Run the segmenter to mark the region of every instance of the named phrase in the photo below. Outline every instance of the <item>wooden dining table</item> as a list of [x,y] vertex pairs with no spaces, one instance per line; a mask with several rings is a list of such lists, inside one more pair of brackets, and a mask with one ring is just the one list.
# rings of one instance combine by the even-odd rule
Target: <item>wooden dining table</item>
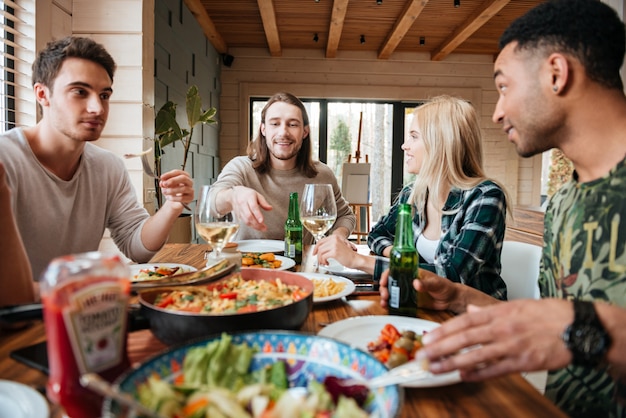
[[[400,414],[402,418],[425,417],[499,417],[539,417],[553,418],[566,416],[518,373],[479,382],[462,382],[446,386],[426,388],[404,388],[404,402]],[[47,375],[10,358],[10,351],[45,340],[45,329],[42,321],[33,321],[16,329],[0,331],[0,379],[12,380],[32,387],[45,394]],[[379,304],[379,296],[371,292],[359,292],[338,300],[315,305],[300,330],[304,333],[316,334],[326,325],[351,317],[370,315],[386,315],[388,311]],[[200,268],[205,265],[204,254],[211,248],[203,244],[166,244],[153,258],[151,262],[181,263]],[[131,363],[138,364],[149,357],[155,355],[167,347],[146,329],[128,333],[128,351]],[[448,312],[418,309],[418,318],[438,322],[444,321],[453,315]],[[306,253],[302,266],[295,266],[296,270],[309,271],[312,257]],[[59,418],[63,415],[59,407],[51,404],[51,418]],[[372,329],[373,339],[380,330]]]

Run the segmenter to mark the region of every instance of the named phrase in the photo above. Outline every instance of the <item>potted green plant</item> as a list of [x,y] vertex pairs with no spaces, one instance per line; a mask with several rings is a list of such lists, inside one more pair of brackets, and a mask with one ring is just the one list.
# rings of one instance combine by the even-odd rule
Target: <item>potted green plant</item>
[[[185,171],[193,135],[194,129],[198,124],[216,124],[217,122],[214,118],[216,114],[216,109],[212,107],[204,111],[202,109],[202,101],[197,86],[193,85],[188,88],[186,99],[186,113],[188,126],[185,128],[181,128],[176,119],[176,110],[177,104],[171,101],[166,102],[159,110],[155,117],[155,124],[154,147],[155,169],[156,175],[160,177],[162,173],[161,166],[161,160],[164,153],[163,149],[169,145],[179,141],[184,148],[181,169]],[[155,179],[155,187],[156,207],[160,208],[162,204],[162,195],[158,184],[158,180]]]

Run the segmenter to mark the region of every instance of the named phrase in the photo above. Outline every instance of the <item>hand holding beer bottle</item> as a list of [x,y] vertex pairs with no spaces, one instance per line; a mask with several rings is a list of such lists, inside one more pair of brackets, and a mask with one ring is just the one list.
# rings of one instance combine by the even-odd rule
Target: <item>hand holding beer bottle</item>
[[390,268],[388,282],[389,300],[388,304],[389,310],[389,314],[405,316],[416,317],[417,311],[417,292],[412,285],[413,281],[417,276],[419,259],[414,242],[412,226],[411,207],[409,204],[400,204],[396,227],[396,231],[393,245],[390,256]]

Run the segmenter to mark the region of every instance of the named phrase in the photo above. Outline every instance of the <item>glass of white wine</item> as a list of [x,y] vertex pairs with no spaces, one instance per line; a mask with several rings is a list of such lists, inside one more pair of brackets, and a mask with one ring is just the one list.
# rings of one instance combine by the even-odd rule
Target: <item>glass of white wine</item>
[[306,184],[302,196],[299,208],[301,221],[304,227],[314,236],[316,244],[333,225],[337,217],[337,211],[335,197],[331,184]]
[[235,220],[231,212],[224,215],[216,213],[215,204],[212,200],[215,198],[210,194],[211,186],[207,185],[203,185],[200,191],[200,195],[194,213],[194,220],[197,233],[212,247],[213,251],[214,259],[218,259],[222,258],[221,253],[224,247],[235,234],[239,228],[239,224]]

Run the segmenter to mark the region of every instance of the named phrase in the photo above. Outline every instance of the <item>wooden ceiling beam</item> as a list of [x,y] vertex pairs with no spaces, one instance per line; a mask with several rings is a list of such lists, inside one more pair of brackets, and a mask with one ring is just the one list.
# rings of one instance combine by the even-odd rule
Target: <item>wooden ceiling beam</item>
[[477,10],[477,11],[468,18],[465,23],[458,28],[437,48],[431,54],[431,60],[436,61],[441,61],[466,40],[510,2],[510,0],[486,0]]
[[203,32],[213,46],[219,54],[224,54],[228,52],[228,47],[222,36],[217,30],[213,22],[205,8],[202,4],[200,0],[183,0],[192,14],[196,19],[203,31]]
[[267,41],[269,47],[270,55],[274,57],[279,57],[282,55],[282,51],[279,36],[273,0],[257,0]]
[[396,23],[394,27],[387,37],[383,45],[378,54],[378,59],[388,59],[397,47],[425,7],[429,0],[411,0],[406,4],[405,8]]
[[331,19],[329,29],[328,41],[326,51],[326,58],[336,58],[339,43],[342,33],[349,0],[334,0],[333,5]]

